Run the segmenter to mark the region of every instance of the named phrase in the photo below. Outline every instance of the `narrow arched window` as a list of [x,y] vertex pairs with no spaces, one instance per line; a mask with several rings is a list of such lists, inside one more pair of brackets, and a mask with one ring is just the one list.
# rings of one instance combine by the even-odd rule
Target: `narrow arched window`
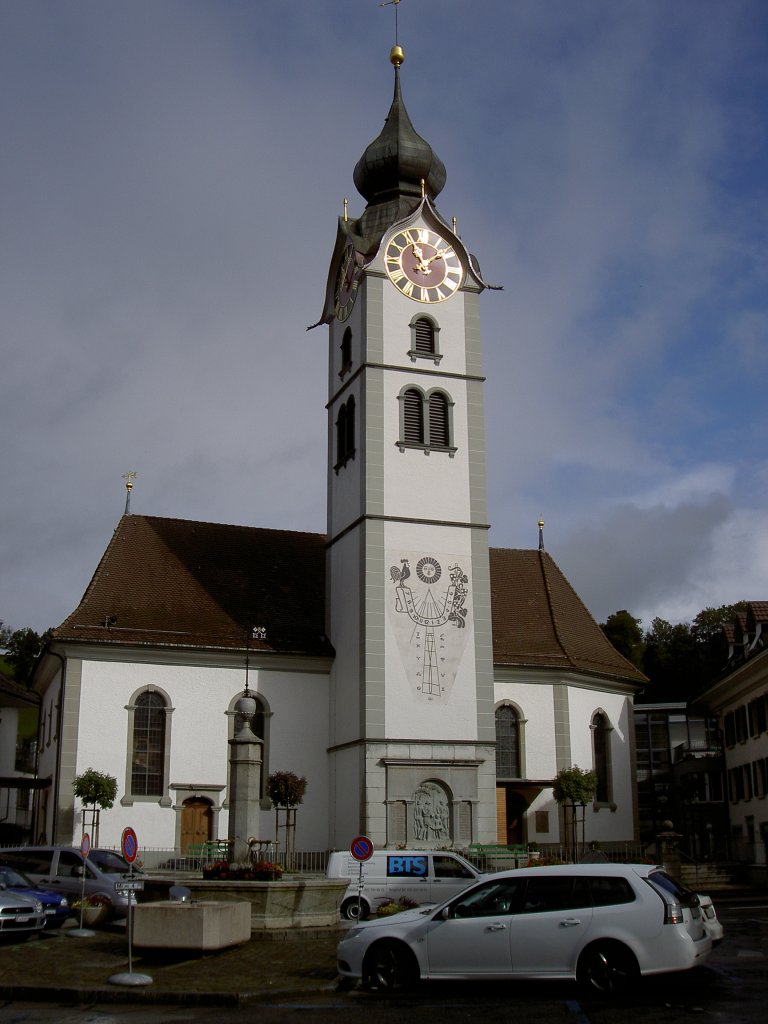
[[433,392],[429,398],[429,442],[431,446],[448,447],[450,443],[448,412],[448,403],[445,394],[441,392]]
[[137,796],[162,796],[164,792],[164,776],[166,713],[166,705],[162,696],[154,691],[145,691],[136,699],[133,721],[131,780],[131,794]]
[[352,360],[352,332],[350,327],[347,327],[344,332],[340,348],[340,353],[341,365],[340,376],[349,370]]
[[340,406],[336,424],[336,461],[335,468],[337,472],[348,460],[354,456],[355,448],[355,403],[354,396],[350,396],[347,402]]
[[424,419],[423,396],[420,391],[413,389],[408,389],[403,396],[403,440],[410,443],[424,444]]
[[609,746],[609,725],[606,715],[598,711],[593,717],[591,726],[593,743],[593,764],[595,773],[597,777],[597,785],[594,798],[596,803],[608,803],[610,799],[610,769]]
[[425,317],[420,317],[415,321],[414,328],[414,349],[417,354],[422,355],[433,355],[435,351],[435,330],[434,325],[430,320]]
[[497,709],[495,714],[496,728],[496,777],[503,779],[521,778],[520,751],[520,720],[517,711],[509,705],[503,705]]

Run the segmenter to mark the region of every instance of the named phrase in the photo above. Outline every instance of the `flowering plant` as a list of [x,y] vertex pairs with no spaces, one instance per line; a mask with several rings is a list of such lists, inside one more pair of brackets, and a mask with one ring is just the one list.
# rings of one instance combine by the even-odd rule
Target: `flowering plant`
[[222,860],[206,865],[203,869],[203,878],[209,880],[253,881],[258,880],[280,880],[283,870],[281,865],[266,861],[258,861],[252,864],[236,864]]

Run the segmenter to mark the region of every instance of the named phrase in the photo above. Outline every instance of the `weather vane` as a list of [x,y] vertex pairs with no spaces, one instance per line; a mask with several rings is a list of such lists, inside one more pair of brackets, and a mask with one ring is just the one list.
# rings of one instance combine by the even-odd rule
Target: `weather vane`
[[402,0],[385,0],[385,2],[380,2],[379,7],[391,6],[395,6],[395,45],[399,45],[398,32],[398,7],[401,1]]
[[126,494],[125,515],[130,514],[130,499],[133,483],[138,474],[134,471],[128,471],[121,476],[125,480]]

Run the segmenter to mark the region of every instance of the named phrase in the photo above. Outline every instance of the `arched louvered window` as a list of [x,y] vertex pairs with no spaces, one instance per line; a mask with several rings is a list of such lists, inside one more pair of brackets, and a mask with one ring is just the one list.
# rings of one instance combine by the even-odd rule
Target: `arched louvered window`
[[433,392],[429,398],[429,442],[431,446],[448,447],[450,443],[448,415],[448,400],[443,392]]
[[419,444],[424,444],[424,402],[422,393],[415,389],[408,389],[403,396],[403,440],[410,443]]
[[596,803],[608,803],[611,799],[610,790],[609,724],[607,717],[603,712],[598,712],[593,715],[591,726],[593,742],[593,764],[597,779],[597,785],[594,797]]
[[435,333],[434,324],[428,318],[422,317],[416,320],[414,326],[414,350],[420,355],[432,355],[435,351]]
[[496,725],[496,777],[502,779],[514,779],[521,778],[520,749],[520,720],[517,711],[508,704],[497,708],[495,715]]
[[162,796],[164,792],[164,774],[166,715],[166,703],[162,696],[154,691],[145,691],[136,699],[133,720],[131,783],[131,794],[137,796]]

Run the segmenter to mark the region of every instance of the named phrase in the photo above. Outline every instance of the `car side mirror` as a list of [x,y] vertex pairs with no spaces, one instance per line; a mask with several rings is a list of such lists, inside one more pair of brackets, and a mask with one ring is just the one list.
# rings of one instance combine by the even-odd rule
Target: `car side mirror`
[[451,908],[449,907],[444,907],[441,911],[439,915],[441,919],[446,920],[451,919],[452,915]]

